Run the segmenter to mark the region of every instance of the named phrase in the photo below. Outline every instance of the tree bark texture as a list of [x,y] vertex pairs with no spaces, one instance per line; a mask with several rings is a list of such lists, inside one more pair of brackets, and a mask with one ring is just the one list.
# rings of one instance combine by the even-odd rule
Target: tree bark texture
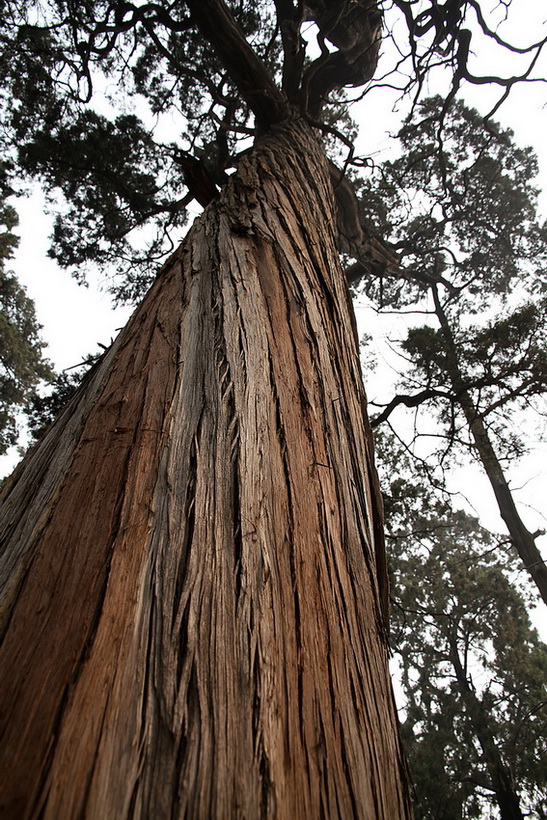
[[307,127],[297,123],[274,129],[243,162],[218,199],[208,208],[162,271],[143,303],[56,424],[12,476],[3,492],[1,581],[2,817],[12,818],[386,818],[410,817],[384,638],[386,593],[379,505],[351,307],[336,249],[332,193],[323,151]]

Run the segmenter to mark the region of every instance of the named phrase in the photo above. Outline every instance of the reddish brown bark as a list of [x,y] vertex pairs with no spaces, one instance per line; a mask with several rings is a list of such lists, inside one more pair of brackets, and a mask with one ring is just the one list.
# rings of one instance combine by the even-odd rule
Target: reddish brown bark
[[321,818],[403,818],[410,817],[384,641],[385,588],[380,516],[352,313],[333,235],[332,191],[322,150],[305,127],[296,123],[273,131],[243,163],[218,200],[209,207],[163,270],[144,302],[57,423],[11,478],[2,495],[2,738],[2,811],[8,818]]

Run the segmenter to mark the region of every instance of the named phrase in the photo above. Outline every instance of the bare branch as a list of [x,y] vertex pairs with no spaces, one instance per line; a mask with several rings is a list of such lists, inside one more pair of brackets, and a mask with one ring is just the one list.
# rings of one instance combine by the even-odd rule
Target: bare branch
[[[407,407],[416,407],[433,398],[441,398],[453,402],[455,397],[449,392],[428,388],[413,396],[405,395],[401,395],[394,397],[380,414],[371,420],[371,425],[373,429],[387,420],[393,411],[402,404]],[[369,404],[373,405],[374,401]]]

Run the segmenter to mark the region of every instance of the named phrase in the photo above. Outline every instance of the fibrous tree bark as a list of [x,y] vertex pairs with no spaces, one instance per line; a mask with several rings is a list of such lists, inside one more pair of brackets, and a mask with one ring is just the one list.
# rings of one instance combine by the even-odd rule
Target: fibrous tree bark
[[326,160],[310,126],[295,118],[265,134],[163,269],[132,320],[90,374],[63,415],[3,487],[1,580],[2,816],[12,818],[338,817],[403,818],[411,816],[388,672],[385,636],[386,588],[381,519],[352,311],[336,247],[334,201]]

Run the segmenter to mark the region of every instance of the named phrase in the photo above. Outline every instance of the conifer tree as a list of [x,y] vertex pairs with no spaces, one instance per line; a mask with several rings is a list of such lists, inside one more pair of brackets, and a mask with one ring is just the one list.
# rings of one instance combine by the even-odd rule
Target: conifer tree
[[[458,102],[447,108],[440,97],[426,100],[400,132],[401,156],[384,164],[363,188],[362,207],[401,255],[400,275],[381,280],[366,273],[367,292],[381,308],[416,310],[428,322],[411,327],[399,347],[408,364],[395,396],[389,399],[373,421],[374,427],[387,420],[398,407],[418,408],[417,434],[427,435],[431,428],[431,412],[436,417],[435,435],[441,439],[437,457],[445,465],[468,453],[482,466],[491,484],[498,507],[520,559],[547,604],[547,567],[535,541],[537,536],[526,528],[510,489],[506,470],[527,448],[520,426],[521,413],[532,406],[541,416],[547,388],[547,226],[537,214],[537,159],[531,149],[518,148],[511,132],[492,121],[484,123],[478,112]],[[437,138],[441,116],[444,123],[442,142]]]
[[0,226],[4,229],[0,234],[0,455],[17,442],[19,432],[17,414],[22,412],[35,397],[37,385],[42,381],[49,381],[53,376],[51,368],[43,355],[44,344],[40,336],[40,326],[36,319],[34,304],[18,281],[14,274],[5,269],[5,263],[11,259],[19,238],[12,232],[18,222],[16,211],[0,193]]
[[[455,820],[465,817],[481,818],[497,809],[502,820],[519,820],[525,816],[543,817],[547,806],[547,745],[544,737],[547,718],[547,648],[531,626],[528,615],[529,593],[519,588],[518,569],[509,544],[485,530],[470,515],[452,508],[448,497],[435,496],[426,477],[416,472],[415,466],[393,436],[381,436],[379,454],[385,489],[387,545],[392,577],[392,647],[400,666],[404,705],[403,734],[414,784],[415,817]],[[397,479],[390,480],[395,462],[400,470]]]
[[[151,279],[151,260],[164,257],[192,199],[206,209],[161,269],[127,327],[88,375],[59,419],[6,483],[1,500],[2,767],[1,805],[6,816],[51,818],[410,817],[404,764],[387,670],[387,589],[381,513],[351,306],[338,252],[347,248],[375,270],[388,269],[393,257],[362,226],[353,189],[325,152],[326,136],[349,143],[339,109],[341,90],[366,87],[375,73],[382,36],[384,5],[373,0],[323,2],[190,0],[186,2],[50,2],[31,4],[7,0],[1,21],[2,141],[17,167],[62,199],[51,252],[81,277],[90,258],[120,270],[119,296],[136,296]],[[407,29],[412,82],[418,89],[432,60],[453,69],[452,95],[463,80],[481,83],[468,64],[470,37],[464,14],[478,12],[479,34],[511,51],[471,0],[428,5],[415,16],[414,1],[396,0]],[[309,53],[302,34],[305,22],[315,25],[317,53]],[[544,43],[529,48],[528,77]]]

